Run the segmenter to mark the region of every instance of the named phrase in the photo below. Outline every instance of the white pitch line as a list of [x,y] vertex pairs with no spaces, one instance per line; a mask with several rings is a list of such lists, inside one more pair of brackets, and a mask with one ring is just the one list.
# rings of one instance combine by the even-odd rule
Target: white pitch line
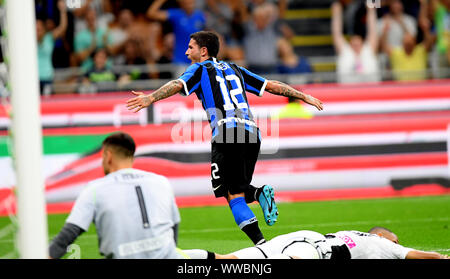
[[18,258],[18,256],[16,252],[14,251],[12,252],[5,254],[7,255],[0,256],[0,259],[13,259]]
[[0,229],[0,239],[1,239],[6,236],[14,232],[15,230],[14,225],[12,224],[10,224],[6,226],[5,227]]

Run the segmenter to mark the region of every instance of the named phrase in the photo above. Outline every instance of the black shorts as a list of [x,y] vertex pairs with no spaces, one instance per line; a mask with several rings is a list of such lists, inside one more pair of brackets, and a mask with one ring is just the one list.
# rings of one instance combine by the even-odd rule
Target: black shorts
[[220,143],[212,142],[211,157],[211,175],[212,187],[216,198],[217,197],[227,197],[228,193],[233,194],[243,193],[248,189],[251,182],[258,157],[261,143],[258,137],[258,140],[245,143]]

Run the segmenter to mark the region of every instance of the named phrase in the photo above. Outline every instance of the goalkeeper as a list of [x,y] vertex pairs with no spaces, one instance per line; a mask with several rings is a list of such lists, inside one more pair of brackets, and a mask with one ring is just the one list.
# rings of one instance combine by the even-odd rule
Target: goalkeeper
[[49,254],[51,258],[60,258],[65,254],[69,245],[74,242],[77,237],[87,230],[92,222],[95,224],[99,241],[99,249],[101,254],[107,258],[181,258],[176,249],[178,227],[180,217],[172,189],[167,179],[162,176],[132,168],[134,159],[135,143],[129,135],[124,133],[116,133],[107,137],[102,143],[102,164],[105,177],[90,182],[83,190],[77,199],[74,206],[61,231],[52,241],[49,248]]

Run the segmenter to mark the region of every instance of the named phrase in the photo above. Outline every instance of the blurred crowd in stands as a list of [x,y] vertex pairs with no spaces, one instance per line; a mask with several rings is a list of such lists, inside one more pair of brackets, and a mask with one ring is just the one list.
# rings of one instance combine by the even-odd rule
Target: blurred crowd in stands
[[[220,36],[222,42],[218,59],[236,62],[259,74],[306,74],[314,72],[309,59],[294,51],[292,40],[296,34],[284,18],[289,4],[298,0],[142,0],[136,1],[114,0],[36,0],[36,27],[41,94],[49,94],[53,91],[53,85],[58,82],[79,84],[87,86],[83,90],[78,87],[74,90],[90,92],[89,84],[113,84],[126,85],[133,81],[176,78],[190,62],[185,56],[190,34],[200,30],[215,30]],[[404,81],[448,77],[444,69],[450,65],[450,0],[383,0],[370,2],[381,4],[375,9],[368,8],[366,0],[327,0],[331,5],[331,31],[336,57],[336,80],[341,83],[374,82],[389,79]],[[60,69],[70,69],[77,68],[76,74],[63,75],[56,80],[55,73]],[[391,75],[386,78],[383,73],[386,69]]]
[[340,0],[332,3],[332,35],[337,57],[336,64],[338,81],[342,83],[363,82],[376,82],[382,80],[381,72],[389,68],[391,75],[390,79],[401,81],[416,81],[431,78],[440,78],[449,77],[448,70],[450,63],[450,0],[411,0],[407,1],[395,0],[380,1],[380,7],[375,9],[371,8],[360,1],[350,0]]
[[[296,55],[289,41],[294,33],[282,19],[287,6],[287,0],[272,1],[268,0],[145,0],[135,1],[113,0],[36,0],[37,30],[39,65],[41,92],[46,92],[46,85],[53,83],[55,68],[79,67],[81,74],[68,78],[85,84],[114,82],[125,84],[133,80],[171,78],[181,73],[190,62],[185,54],[190,34],[202,30],[215,30],[220,36],[222,44],[218,59],[233,61],[245,66],[257,73],[295,73],[310,72],[311,68],[307,61]],[[174,67],[159,67],[167,64]],[[75,3],[79,3],[79,7],[73,7]]]

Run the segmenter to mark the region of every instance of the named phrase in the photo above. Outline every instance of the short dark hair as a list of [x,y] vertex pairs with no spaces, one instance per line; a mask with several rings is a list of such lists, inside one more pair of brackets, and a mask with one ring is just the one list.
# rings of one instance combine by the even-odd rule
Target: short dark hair
[[133,157],[135,152],[136,147],[135,143],[133,139],[129,134],[122,132],[117,132],[115,133],[110,135],[106,138],[105,139],[102,144],[102,147],[107,147],[112,148],[114,153],[120,156],[127,158]]
[[96,48],[91,54],[91,58],[93,59],[97,54],[101,52],[105,52],[106,56],[108,56],[109,55],[107,49],[105,48]]
[[207,47],[209,56],[214,57],[216,57],[219,51],[220,45],[218,36],[213,32],[209,31],[200,31],[190,35],[190,38],[196,41],[200,48],[203,47]]
[[393,233],[392,231],[384,227],[376,226],[372,228],[368,231],[368,232],[372,234],[377,234],[379,232],[383,231],[391,233]]

